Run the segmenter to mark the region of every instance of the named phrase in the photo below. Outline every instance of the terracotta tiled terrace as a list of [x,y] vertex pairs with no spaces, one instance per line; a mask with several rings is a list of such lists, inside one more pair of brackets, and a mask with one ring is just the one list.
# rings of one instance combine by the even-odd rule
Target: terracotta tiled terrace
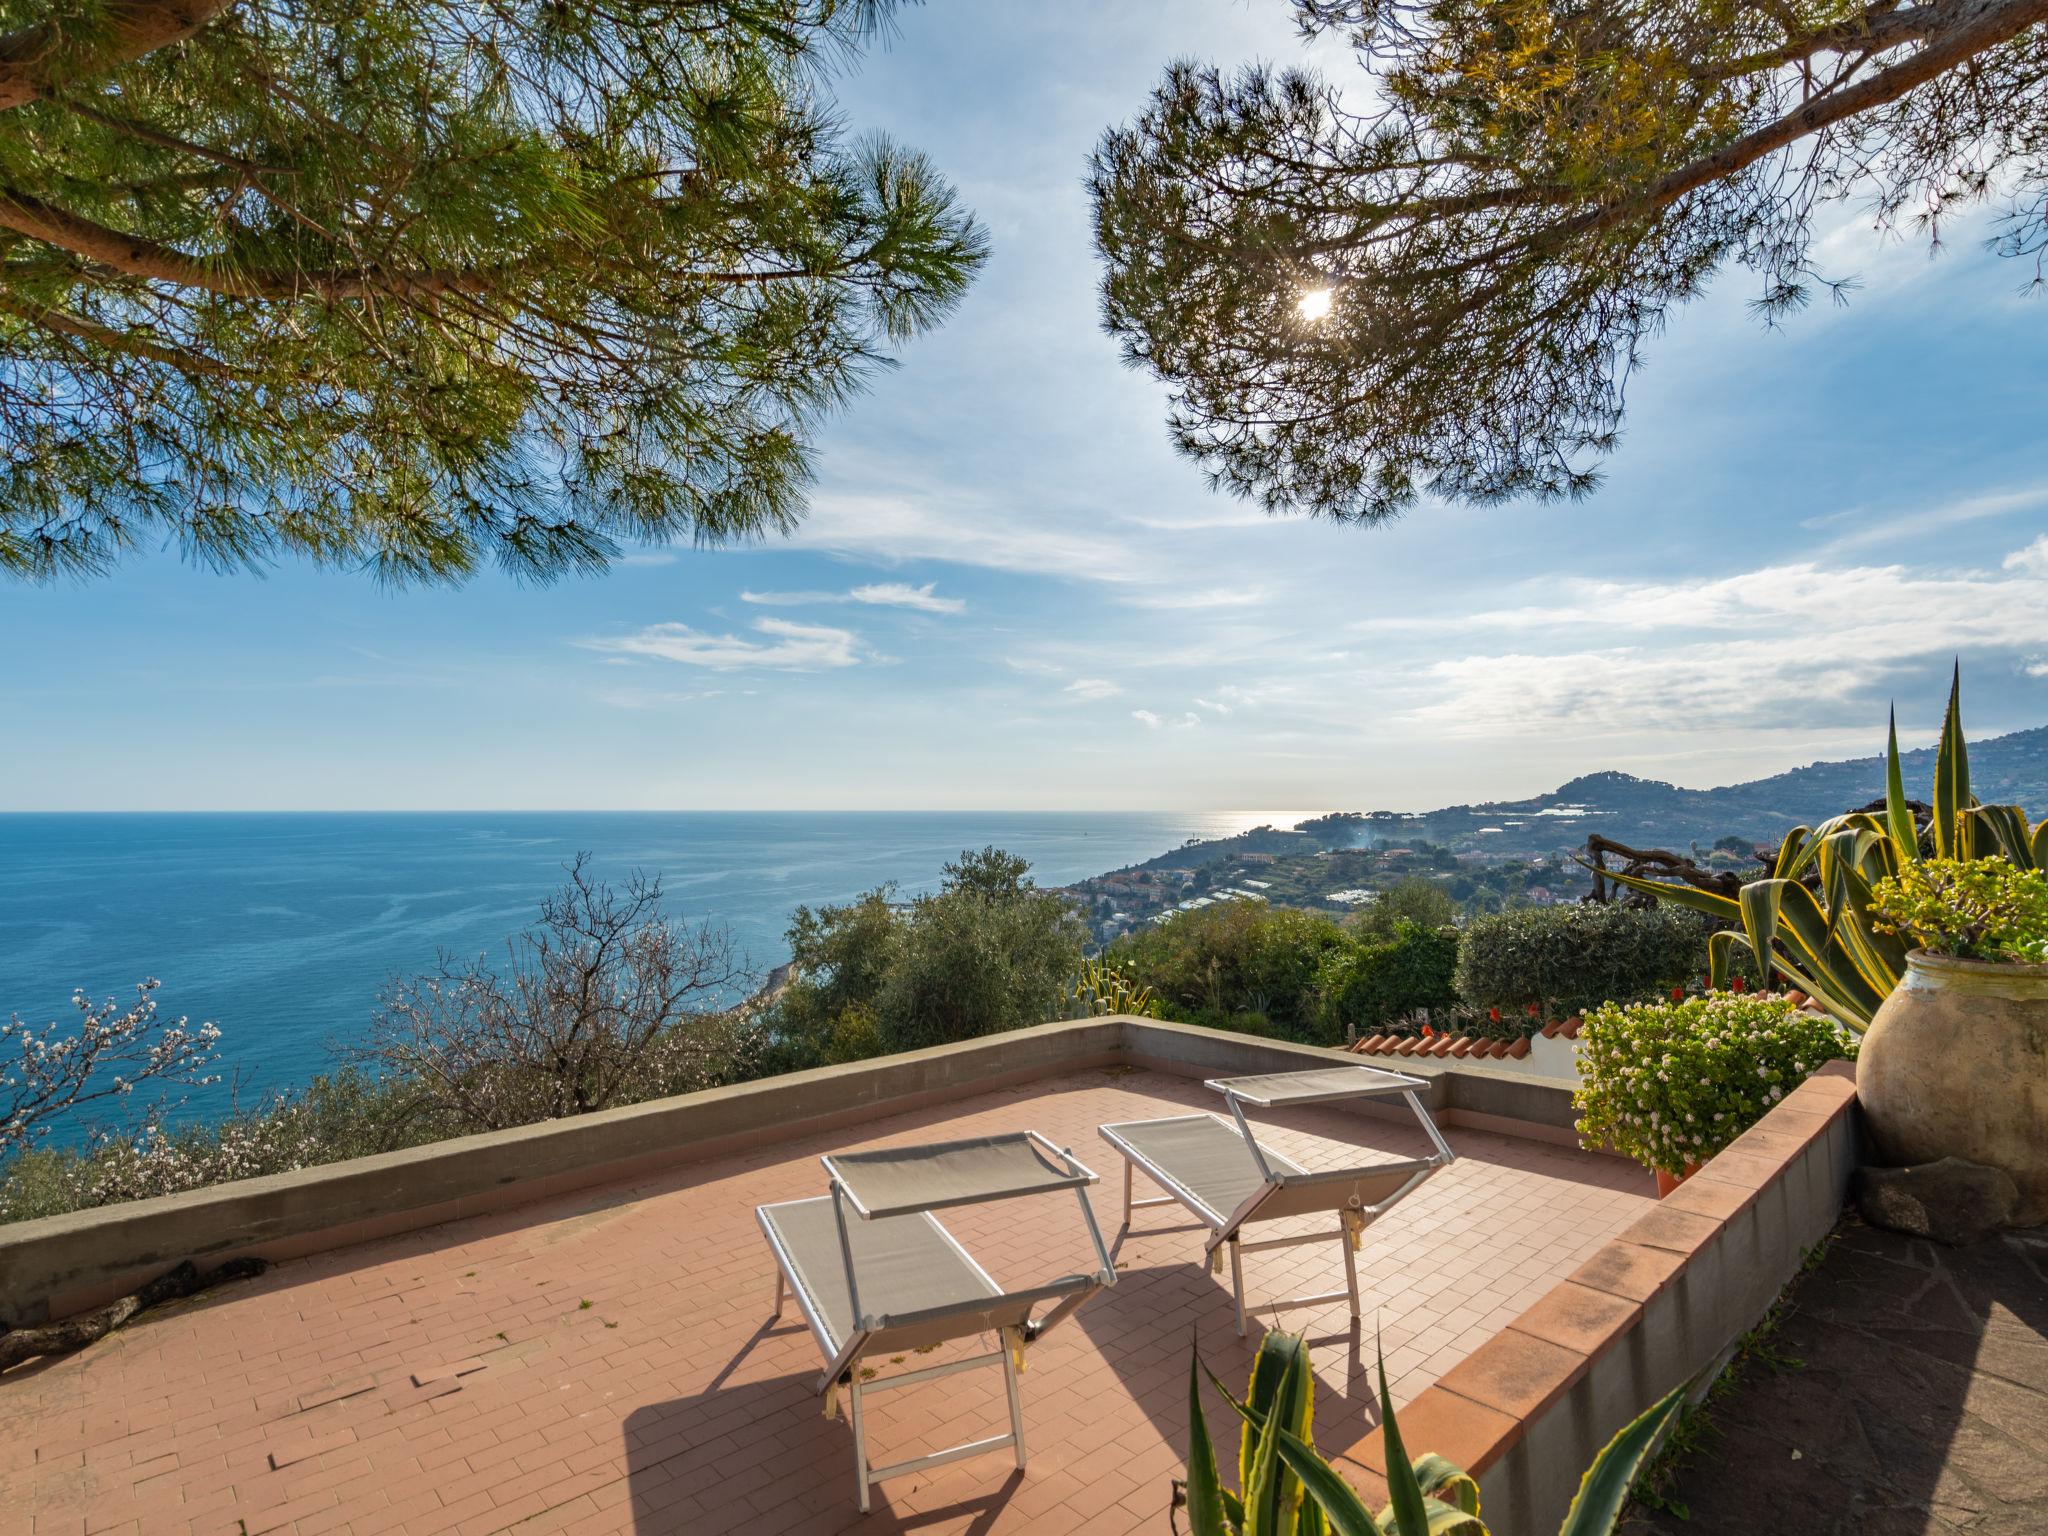
[[[280,1264],[261,1278],[147,1316],[81,1354],[12,1373],[0,1387],[0,1536],[125,1532],[610,1532],[1161,1532],[1184,1448],[1190,1342],[1227,1382],[1244,1380],[1255,1341],[1236,1338],[1228,1285],[1199,1263],[1201,1237],[1170,1209],[1143,1211],[1118,1256],[1120,1282],[1032,1350],[1023,1384],[1031,1465],[1023,1475],[992,1454],[877,1486],[873,1515],[856,1514],[848,1427],[820,1415],[817,1349],[793,1306],[771,1325],[775,1270],[752,1216],[755,1204],[822,1193],[821,1152],[1035,1126],[1104,1175],[1092,1198],[1107,1236],[1119,1222],[1121,1166],[1094,1132],[1098,1123],[1218,1107],[1199,1082],[1142,1070],[1090,1068],[755,1151]],[[1341,1449],[1374,1423],[1369,1372],[1376,1323],[1398,1402],[1413,1397],[1654,1205],[1649,1177],[1623,1161],[1495,1132],[1447,1127],[1459,1159],[1367,1233],[1360,1268],[1369,1311],[1361,1340],[1341,1304],[1284,1318],[1315,1339],[1319,1442]],[[1000,1373],[971,1372],[875,1397],[868,1407],[871,1453],[889,1461],[1003,1428]],[[1001,1283],[1086,1267],[1086,1242],[1069,1196],[949,1212],[948,1225]],[[1395,1158],[1428,1151],[1413,1124],[1311,1108],[1260,1117],[1275,1144],[1311,1166],[1363,1142]],[[1248,1255],[1252,1300],[1342,1284],[1332,1246]]]

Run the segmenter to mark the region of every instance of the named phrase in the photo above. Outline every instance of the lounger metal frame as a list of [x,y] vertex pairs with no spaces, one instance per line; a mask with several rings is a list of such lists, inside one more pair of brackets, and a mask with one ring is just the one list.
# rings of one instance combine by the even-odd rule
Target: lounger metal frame
[[[1210,1229],[1204,1252],[1212,1273],[1220,1273],[1224,1247],[1228,1247],[1238,1336],[1247,1336],[1249,1315],[1348,1300],[1353,1319],[1362,1316],[1356,1256],[1364,1231],[1435,1172],[1455,1161],[1455,1155],[1416,1094],[1428,1082],[1408,1075],[1363,1067],[1356,1069],[1383,1081],[1358,1078],[1356,1088],[1275,1098],[1244,1086],[1259,1079],[1211,1079],[1204,1085],[1223,1094],[1235,1125],[1212,1114],[1209,1118],[1236,1131],[1244,1140],[1262,1183],[1228,1214],[1215,1210],[1192,1189],[1118,1133],[1118,1125],[1101,1126],[1098,1133],[1124,1156],[1123,1209],[1118,1245],[1131,1233],[1133,1210],[1180,1204]],[[1310,1104],[1397,1093],[1405,1100],[1437,1152],[1429,1158],[1377,1163],[1351,1168],[1309,1171],[1257,1141],[1243,1107],[1270,1108],[1276,1103]],[[1372,1175],[1405,1172],[1410,1176],[1385,1198],[1371,1204],[1351,1204],[1340,1210],[1338,1230],[1255,1241],[1243,1240],[1240,1230],[1254,1221],[1305,1214],[1300,1210],[1261,1212],[1284,1190]],[[1248,1304],[1243,1273],[1244,1253],[1320,1244],[1334,1239],[1341,1244],[1346,1275],[1345,1289]],[[1134,1199],[1134,1169],[1140,1169],[1168,1194]],[[1126,1122],[1129,1126],[1164,1124],[1165,1120]]]
[[[1048,1284],[1005,1292],[932,1213],[937,1210],[1017,1195],[944,1199],[917,1206],[871,1209],[862,1203],[830,1155],[821,1159],[827,1170],[853,1322],[846,1339],[836,1345],[822,1308],[804,1285],[802,1272],[765,1213],[773,1207],[757,1207],[757,1219],[778,1263],[774,1317],[781,1317],[786,1294],[792,1294],[829,1361],[818,1381],[828,1418],[836,1413],[839,1390],[845,1390],[855,1455],[859,1511],[868,1513],[871,1485],[981,1454],[1012,1448],[1017,1469],[1026,1468],[1027,1453],[1019,1384],[1025,1348],[1070,1316],[1098,1290],[1115,1284],[1115,1266],[1085,1192],[1100,1177],[1065,1149],[1033,1130],[1025,1133],[1031,1142],[1062,1161],[1068,1178],[1050,1188],[1072,1188],[1100,1264],[1095,1274],[1070,1276]],[[924,1383],[957,1373],[993,1366],[1003,1370],[1010,1422],[1010,1431],[882,1466],[871,1464],[866,1449],[863,1403],[866,1394]],[[847,1224],[849,1206],[857,1218],[920,1215],[987,1287],[987,1295],[971,1302],[880,1316],[863,1311]],[[911,1346],[905,1330],[932,1342],[989,1331],[985,1325],[949,1334],[948,1321],[983,1320],[991,1312],[1011,1315],[1016,1321],[999,1325],[997,1349],[958,1360],[862,1380],[859,1365],[868,1353],[899,1353]],[[1045,1299],[1056,1302],[1042,1317],[1031,1318],[1031,1310]]]

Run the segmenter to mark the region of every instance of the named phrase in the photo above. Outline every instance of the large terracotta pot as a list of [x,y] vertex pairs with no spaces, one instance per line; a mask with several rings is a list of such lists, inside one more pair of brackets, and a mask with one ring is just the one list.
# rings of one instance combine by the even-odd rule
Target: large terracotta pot
[[1917,951],[1909,954],[1907,973],[1881,1007],[1862,1040],[1857,1063],[1858,1098],[1882,1159],[1895,1166],[1923,1163],[1949,1155],[2006,1170],[2019,1186],[2020,1200],[2012,1219],[2019,1226],[2048,1222],[2048,966],[1969,962]]

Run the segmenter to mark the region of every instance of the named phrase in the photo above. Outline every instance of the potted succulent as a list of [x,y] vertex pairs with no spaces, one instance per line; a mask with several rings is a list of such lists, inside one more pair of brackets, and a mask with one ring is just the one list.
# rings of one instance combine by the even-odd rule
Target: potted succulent
[[1578,1038],[1580,1083],[1574,1094],[1578,1132],[1589,1144],[1606,1145],[1655,1171],[1662,1196],[1731,1142],[1816,1069],[1831,1060],[1857,1055],[1856,1041],[1829,1016],[1799,1007],[1791,997],[1761,993],[1712,992],[1671,1001],[1626,1006],[1610,1003],[1586,1015]]
[[1858,1096],[1879,1151],[1892,1164],[1914,1164],[1951,1156],[2002,1169],[2013,1178],[2021,1194],[2011,1220],[2019,1226],[2048,1222],[2048,875],[2000,857],[1919,859],[1877,883],[1871,894],[1872,927],[1910,943],[1903,980],[1890,993],[1866,1030],[1858,1071]]

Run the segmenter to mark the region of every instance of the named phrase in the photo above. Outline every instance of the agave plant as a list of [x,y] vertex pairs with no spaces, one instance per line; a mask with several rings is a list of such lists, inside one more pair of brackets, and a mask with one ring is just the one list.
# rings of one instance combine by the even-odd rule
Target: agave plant
[[1054,1010],[1054,1018],[1063,1020],[1126,1014],[1150,1017],[1156,1014],[1157,1004],[1150,986],[1134,987],[1118,969],[1099,960],[1084,961],[1075,979],[1062,991]]
[[[1191,1442],[1185,1493],[1192,1536],[1487,1536],[1477,1484],[1467,1473],[1439,1455],[1408,1458],[1387,1389],[1383,1358],[1377,1365],[1390,1501],[1376,1516],[1312,1445],[1313,1378],[1303,1337],[1277,1331],[1266,1334],[1254,1363],[1247,1400],[1237,1401],[1194,1355],[1190,1381]],[[1636,1476],[1685,1400],[1682,1385],[1621,1431],[1588,1468],[1559,1536],[1608,1536]],[[1244,1421],[1239,1449],[1239,1491],[1234,1494],[1222,1487],[1201,1404],[1200,1382],[1204,1375]]]
[[1958,665],[1936,756],[1929,823],[1924,836],[1904,789],[1894,713],[1889,732],[1884,810],[1848,812],[1812,828],[1797,826],[1782,840],[1771,877],[1745,884],[1736,898],[1635,875],[1609,873],[1619,883],[1738,926],[1710,938],[1711,982],[1723,986],[1737,951],[1746,950],[1853,1030],[1863,1030],[1905,971],[1905,941],[1885,930],[1871,906],[1874,886],[1925,856],[1961,860],[1998,856],[2023,869],[2048,868],[2048,819],[2033,825],[2017,805],[1980,805],[1969,791],[1967,752],[1960,715]]

